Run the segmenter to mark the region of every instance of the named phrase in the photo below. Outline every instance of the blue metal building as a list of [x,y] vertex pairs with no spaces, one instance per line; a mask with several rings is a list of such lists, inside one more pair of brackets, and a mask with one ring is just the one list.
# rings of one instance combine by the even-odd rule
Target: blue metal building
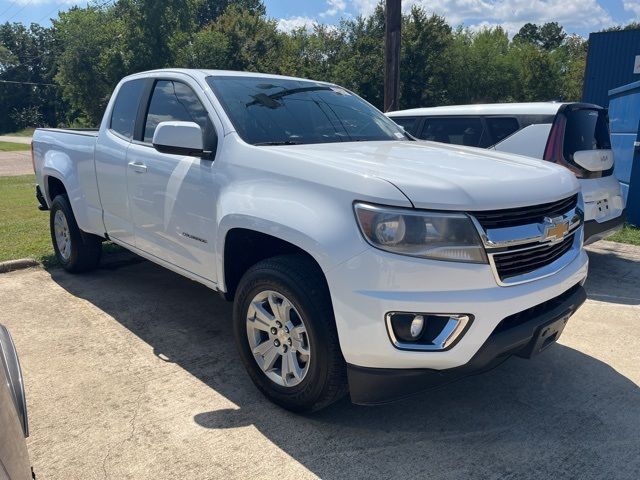
[[628,222],[633,225],[640,226],[640,81],[638,81],[609,91],[609,114],[612,148],[614,152],[615,164],[615,175],[621,183],[626,202]]
[[606,107],[609,101],[608,94],[609,90],[640,80],[640,29],[618,31],[591,33],[589,37],[589,47],[583,87],[583,102],[592,103]]

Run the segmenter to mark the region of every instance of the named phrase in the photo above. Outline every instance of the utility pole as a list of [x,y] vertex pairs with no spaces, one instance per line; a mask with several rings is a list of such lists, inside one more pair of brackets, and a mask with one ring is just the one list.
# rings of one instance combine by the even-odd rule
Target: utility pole
[[385,64],[384,81],[384,112],[399,110],[400,74],[400,57],[401,35],[401,0],[386,0],[385,17],[385,53],[384,60]]

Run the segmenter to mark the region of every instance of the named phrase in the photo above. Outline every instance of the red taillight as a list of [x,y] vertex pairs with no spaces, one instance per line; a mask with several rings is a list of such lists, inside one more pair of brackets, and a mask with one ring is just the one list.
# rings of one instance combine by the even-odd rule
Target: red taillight
[[35,160],[34,149],[33,140],[30,145],[31,156],[33,171],[34,169],[34,174],[36,173]]
[[563,142],[566,125],[566,116],[559,114],[553,124],[545,150],[543,159],[558,164],[564,164],[563,159]]
[[544,153],[543,159],[557,164],[563,166],[576,175],[576,177],[581,178],[584,176],[584,172],[571,164],[564,158],[564,140],[567,122],[566,116],[562,114],[558,114],[555,121],[554,121]]

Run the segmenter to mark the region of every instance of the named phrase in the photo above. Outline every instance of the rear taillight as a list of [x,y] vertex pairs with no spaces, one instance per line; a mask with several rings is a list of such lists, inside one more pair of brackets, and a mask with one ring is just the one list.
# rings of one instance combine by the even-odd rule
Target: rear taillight
[[566,116],[559,114],[553,124],[544,153],[544,160],[551,161],[551,162],[561,164],[563,159],[563,142],[566,125]]
[[30,145],[31,157],[34,174],[36,173],[35,160],[34,149],[33,140]]
[[571,165],[564,157],[564,140],[567,122],[566,116],[562,114],[558,114],[552,126],[551,130],[544,153],[543,159],[563,166],[568,169],[579,178],[582,178],[583,172],[579,169]]

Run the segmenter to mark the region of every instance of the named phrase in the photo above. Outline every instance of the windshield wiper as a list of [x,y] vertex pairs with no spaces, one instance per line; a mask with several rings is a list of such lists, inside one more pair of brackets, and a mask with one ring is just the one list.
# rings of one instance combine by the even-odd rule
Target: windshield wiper
[[302,142],[298,142],[289,140],[285,140],[281,141],[277,141],[261,142],[253,144],[255,146],[269,146],[288,145],[300,145],[301,143]]

